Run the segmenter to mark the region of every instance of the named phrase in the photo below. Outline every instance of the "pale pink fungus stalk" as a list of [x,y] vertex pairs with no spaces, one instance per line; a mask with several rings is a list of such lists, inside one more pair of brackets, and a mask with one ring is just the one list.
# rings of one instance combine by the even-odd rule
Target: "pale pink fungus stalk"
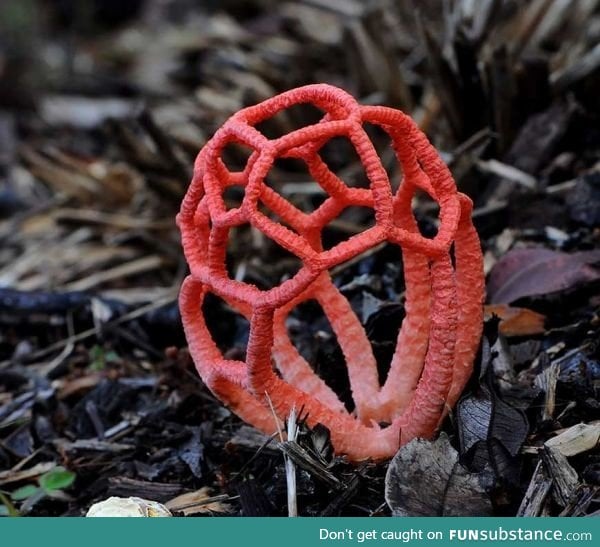
[[[292,408],[303,409],[310,427],[320,423],[328,427],[335,450],[353,461],[390,458],[401,445],[416,437],[431,438],[458,398],[469,377],[481,333],[484,283],[481,249],[471,221],[471,200],[458,192],[449,171],[427,139],[410,118],[400,111],[384,107],[360,106],[349,94],[330,85],[312,85],[291,90],[257,105],[241,110],[227,121],[201,151],[195,165],[194,176],[178,216],[184,250],[191,272],[181,288],[180,307],[189,347],[201,377],[214,394],[244,420],[270,435],[277,428],[268,400],[280,420],[285,420]],[[376,362],[363,327],[347,301],[333,283],[328,270],[385,241],[402,249],[406,289],[406,316],[398,335],[397,346],[385,384],[379,384]],[[290,341],[285,318],[295,306],[311,298],[320,302],[344,353],[356,410],[348,413],[339,398],[313,370]],[[294,277],[267,291],[229,278],[225,265],[226,246],[231,228],[249,224],[302,260],[302,267]],[[250,320],[250,333],[245,362],[226,360],[211,337],[202,312],[202,301],[209,291],[217,295]],[[312,176],[330,196],[311,214],[298,209],[266,185],[265,178],[276,158],[296,158],[305,161]],[[370,183],[368,189],[348,187],[322,160],[318,151],[331,137],[347,136],[359,155]],[[292,105],[311,102],[325,113],[321,121],[275,139],[267,139],[254,126]],[[321,242],[323,228],[349,206],[373,207],[376,225],[325,251]],[[404,175],[396,193],[362,124],[376,124],[389,134]],[[440,205],[439,230],[432,240],[420,235],[410,202],[418,189],[425,192]],[[243,172],[230,172],[220,157],[225,145],[238,142],[254,150]],[[241,206],[227,210],[222,196],[226,188],[235,185],[245,187]],[[260,211],[263,204],[287,224],[280,224]]]

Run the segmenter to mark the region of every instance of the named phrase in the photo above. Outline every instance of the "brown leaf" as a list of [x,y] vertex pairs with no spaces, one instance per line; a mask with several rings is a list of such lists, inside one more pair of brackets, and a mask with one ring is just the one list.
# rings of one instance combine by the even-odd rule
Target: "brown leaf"
[[600,269],[592,265],[600,261],[600,250],[586,251],[569,254],[541,248],[529,248],[511,251],[498,261],[491,272],[487,287],[488,301],[493,304],[509,304],[521,298],[558,292],[573,289],[580,285],[600,279]]
[[507,337],[533,335],[545,333],[544,325],[546,317],[543,315],[526,308],[516,307],[509,306],[505,304],[495,304],[493,305],[486,305],[484,309],[485,313],[485,321],[495,315],[500,319],[499,328],[500,333]]

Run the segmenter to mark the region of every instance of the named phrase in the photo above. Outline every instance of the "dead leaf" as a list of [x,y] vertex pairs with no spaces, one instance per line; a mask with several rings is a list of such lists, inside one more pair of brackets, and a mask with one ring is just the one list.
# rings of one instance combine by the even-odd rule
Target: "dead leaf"
[[497,475],[507,480],[515,480],[512,460],[517,456],[528,432],[529,427],[525,416],[522,412],[508,404],[497,395],[482,386],[481,391],[477,394],[461,400],[457,408],[457,413],[462,452],[471,454],[473,466],[480,469],[489,464],[496,470]]
[[521,298],[558,292],[573,289],[580,285],[600,279],[600,269],[592,265],[600,261],[600,250],[585,251],[569,254],[542,248],[529,248],[512,250],[496,263],[491,272],[487,286],[488,302],[495,304],[509,304]]
[[486,471],[477,474],[471,473],[459,463],[457,451],[451,446],[447,436],[443,432],[435,442],[416,439],[401,448],[391,462],[387,472],[385,484],[385,498],[394,516],[482,516],[491,515],[492,507],[485,485],[489,480],[490,473]]
[[505,304],[485,305],[485,321],[495,315],[500,319],[499,328],[499,332],[506,337],[534,335],[545,333],[544,323],[547,318],[543,315],[526,308],[516,307],[512,307]]
[[[461,458],[468,463],[470,469],[479,470],[491,468],[496,476],[506,482],[517,484],[519,479],[518,455],[529,431],[529,424],[526,416],[522,411],[508,403],[502,396],[502,392],[498,389],[501,383],[512,385],[513,371],[509,355],[504,353],[500,337],[491,348],[488,338],[484,336],[482,340],[481,374],[479,388],[473,393],[461,399],[456,408],[456,417],[460,443]],[[499,372],[503,375],[495,380]]]

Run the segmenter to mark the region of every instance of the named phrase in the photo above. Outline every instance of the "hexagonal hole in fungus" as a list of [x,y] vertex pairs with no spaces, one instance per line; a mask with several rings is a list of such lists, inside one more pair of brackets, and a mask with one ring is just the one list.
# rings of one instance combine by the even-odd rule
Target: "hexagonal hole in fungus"
[[221,158],[224,164],[230,172],[234,173],[243,171],[247,165],[250,157],[254,152],[254,149],[244,144],[236,142],[230,142],[221,150]]
[[322,244],[324,249],[328,250],[334,247],[340,243],[347,240],[353,236],[361,233],[375,225],[375,213],[373,208],[361,206],[348,206],[339,215],[328,223],[323,229],[321,235]]
[[349,303],[364,328],[370,343],[377,365],[380,384],[385,382],[396,346],[398,333],[404,318],[404,296],[405,288],[402,251],[396,244],[385,243],[377,248],[365,252],[331,270],[332,279]]
[[230,229],[227,244],[226,261],[227,271],[230,279],[252,284],[262,290],[268,290],[295,276],[302,267],[302,260],[254,227],[246,223]]
[[[398,334],[405,316],[405,310],[403,302],[395,302],[389,301],[385,302],[379,301],[370,305],[374,308],[372,313],[368,315],[365,321],[364,327],[370,342],[377,365],[380,385],[385,383],[396,347]],[[368,305],[365,301],[365,293],[363,296],[363,307]]]
[[276,212],[261,198],[258,203],[258,209],[262,214],[270,219],[276,223],[285,227],[296,235],[300,237],[299,230],[300,226],[298,222],[289,222],[282,218],[281,214]]
[[239,208],[242,204],[245,194],[245,186],[239,185],[235,185],[229,186],[223,191],[222,198],[225,205],[225,209],[228,210]]
[[[295,307],[290,314],[286,323],[289,337],[297,351],[308,362],[315,373],[325,382],[344,404],[348,411],[352,411],[355,405],[352,396],[347,365],[342,349],[329,321],[318,301],[310,299]],[[367,291],[348,294],[351,304],[366,333],[370,350],[374,355],[380,386],[385,382],[396,347],[397,337],[405,314],[403,303],[379,300]]]
[[399,186],[403,175],[402,166],[398,161],[393,146],[392,140],[389,134],[379,125],[364,122],[363,127],[369,136],[377,152],[381,162],[388,176],[393,194],[396,192]]
[[319,155],[329,168],[346,186],[354,188],[369,188],[370,183],[361,160],[351,140],[346,136],[337,136],[328,140],[319,150]]
[[226,268],[229,278],[239,281],[245,281],[248,261],[256,254],[258,242],[256,234],[254,234],[254,228],[248,223],[230,228],[227,244],[226,257]]
[[361,318],[366,318],[368,310],[364,310],[360,299],[355,302],[356,295],[360,296],[363,291],[367,291],[379,300],[386,301],[399,301],[405,289],[402,252],[399,246],[389,243],[382,243],[377,247],[370,249],[331,269],[330,274],[335,284],[350,300],[353,307]]
[[313,370],[341,400],[348,411],[352,412],[355,406],[352,396],[345,359],[343,353],[327,317],[318,301],[311,299],[303,302],[292,310],[286,322],[287,329],[290,340],[298,352],[309,364]]
[[202,310],[206,323],[208,329],[214,342],[222,353],[225,359],[236,360],[245,360],[246,350],[249,332],[249,322],[242,314],[232,308],[222,299],[213,293],[208,292],[205,297],[202,306]]
[[274,164],[265,178],[265,184],[281,197],[289,202],[299,210],[305,213],[309,213],[315,210],[327,197],[327,193],[314,179],[310,173],[308,167],[305,162],[299,159],[291,158],[276,158]]
[[413,199],[413,214],[416,220],[420,232],[422,236],[428,239],[432,239],[438,234],[439,220],[439,204],[426,192],[418,190]]
[[293,105],[279,112],[273,116],[255,125],[256,129],[269,139],[275,139],[288,134],[294,130],[318,123],[324,115],[324,112],[312,104],[306,103]]

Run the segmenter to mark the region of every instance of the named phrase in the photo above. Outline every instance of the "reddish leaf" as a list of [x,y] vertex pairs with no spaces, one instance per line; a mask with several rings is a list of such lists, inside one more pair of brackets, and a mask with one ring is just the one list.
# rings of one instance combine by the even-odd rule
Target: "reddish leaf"
[[488,301],[495,304],[508,304],[524,297],[548,294],[572,289],[580,285],[600,279],[600,270],[592,265],[600,261],[600,250],[579,252],[571,254],[554,251],[542,248],[530,248],[510,251],[494,266],[490,275],[487,287]]
[[540,334],[545,331],[544,324],[546,317],[543,315],[526,308],[516,307],[512,307],[505,304],[485,305],[485,320],[489,319],[493,314],[500,319],[499,328],[500,333],[506,337],[531,335]]

